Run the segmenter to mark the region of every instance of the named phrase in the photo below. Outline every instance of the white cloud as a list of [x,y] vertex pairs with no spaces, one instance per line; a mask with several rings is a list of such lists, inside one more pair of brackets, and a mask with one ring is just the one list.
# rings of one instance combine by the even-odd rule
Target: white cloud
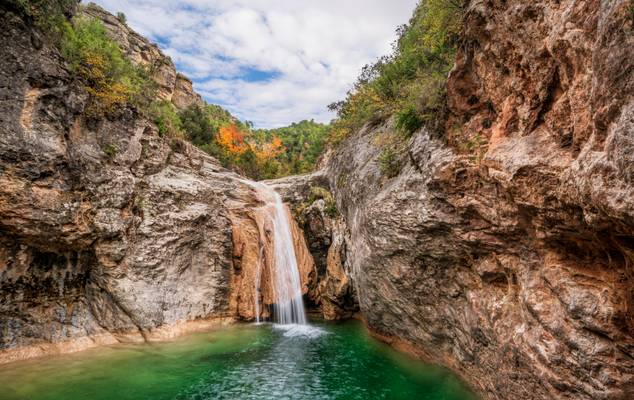
[[194,86],[209,102],[222,105],[240,118],[254,121],[258,127],[275,127],[310,118],[326,123],[334,116],[325,109],[329,103],[343,98],[358,74],[362,66],[389,52],[397,26],[407,22],[417,0],[323,0],[319,1],[277,0],[180,0],[168,2],[153,0],[96,0],[95,2],[112,12],[123,11],[131,28],[155,41],[173,58],[180,70],[194,80]]

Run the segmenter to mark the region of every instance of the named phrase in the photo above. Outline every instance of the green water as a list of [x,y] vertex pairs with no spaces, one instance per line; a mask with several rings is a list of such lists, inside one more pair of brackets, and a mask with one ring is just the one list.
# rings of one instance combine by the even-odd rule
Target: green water
[[210,332],[190,335],[168,343],[148,345],[120,345],[67,355],[15,363],[0,366],[0,399],[59,400],[105,400],[172,399],[176,400],[233,399],[432,399],[460,400],[474,399],[453,375],[446,371],[411,359],[370,338],[359,323],[353,321],[340,324],[312,323],[319,328],[305,332],[285,331],[271,325],[239,325]]

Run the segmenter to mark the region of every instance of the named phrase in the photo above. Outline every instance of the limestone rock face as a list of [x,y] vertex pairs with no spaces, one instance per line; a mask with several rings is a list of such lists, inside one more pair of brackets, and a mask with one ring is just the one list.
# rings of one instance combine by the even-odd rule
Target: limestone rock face
[[[328,159],[325,172],[350,233],[347,255],[363,315],[370,328],[389,341],[405,346],[425,358],[451,367],[487,399],[622,399],[634,397],[634,187],[632,178],[634,127],[634,30],[628,1],[493,2],[470,2],[457,64],[449,78],[450,128],[442,139],[423,130],[409,138],[400,173],[392,179],[382,176],[379,166],[380,136],[394,131],[391,123],[363,129],[346,140]],[[485,143],[475,152],[467,152],[457,145],[477,138]]]
[[[232,304],[235,305],[237,316],[244,320],[254,321],[259,317],[263,320],[272,318],[271,307],[276,301],[273,284],[275,280],[276,264],[274,245],[275,240],[273,222],[275,217],[272,203],[267,198],[270,194],[257,187],[251,187],[253,196],[257,202],[245,208],[242,204],[232,212],[231,217],[233,223],[234,261],[235,268],[240,271],[232,287]],[[286,217],[288,221],[302,289],[302,294],[307,294],[311,283],[315,276],[315,264],[313,258],[306,245],[303,232],[291,215],[290,210],[286,207]]]
[[[261,232],[257,213],[263,201],[245,179],[221,167],[213,158],[184,141],[159,137],[155,127],[128,108],[118,116],[88,123],[81,117],[87,97],[81,84],[73,80],[56,50],[38,38],[40,34],[14,13],[0,6],[0,18],[4,33],[0,47],[0,267],[0,363],[54,352],[73,351],[100,344],[128,340],[146,340],[173,335],[190,328],[205,327],[207,322],[254,318],[254,272],[257,268],[259,247],[271,248],[271,237]],[[308,291],[308,276],[314,268],[298,227],[293,235],[302,270],[302,282]]]
[[110,37],[118,43],[124,53],[132,62],[145,67],[151,72],[151,76],[158,86],[158,97],[170,101],[179,109],[184,109],[194,104],[203,105],[202,97],[193,90],[192,83],[188,78],[177,72],[174,64],[170,58],[161,52],[157,45],[135,32],[117,18],[93,3],[81,8],[79,15],[90,18],[96,18],[102,21]]

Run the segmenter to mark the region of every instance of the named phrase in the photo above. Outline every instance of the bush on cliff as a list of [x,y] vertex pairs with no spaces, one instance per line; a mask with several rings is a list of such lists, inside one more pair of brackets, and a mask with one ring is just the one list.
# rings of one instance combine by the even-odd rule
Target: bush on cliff
[[57,28],[66,20],[66,16],[70,15],[78,2],[77,0],[8,0],[8,4],[21,13],[34,21],[35,25],[44,31],[52,35],[56,40],[60,38],[56,33],[59,33]]
[[439,128],[445,109],[445,86],[447,75],[453,65],[463,11],[462,1],[458,0],[420,0],[408,25],[400,27],[397,32],[399,37],[394,45],[393,55],[381,57],[375,64],[365,66],[345,100],[330,105],[329,109],[336,111],[338,117],[333,123],[329,138],[331,143],[337,143],[369,122],[378,123],[396,114],[398,128],[409,135],[424,125],[433,128]]
[[[156,83],[151,79],[152,71],[136,65],[129,60],[115,41],[109,37],[107,29],[99,19],[81,16],[70,19],[78,0],[8,0],[13,9],[35,22],[58,49],[66,61],[69,69],[84,85],[90,97],[85,109],[85,116],[94,120],[115,115],[128,105],[133,105],[140,114],[155,124],[161,137],[184,138],[218,159],[225,167],[233,169],[254,179],[264,179],[312,171],[323,150],[329,127],[312,121],[303,121],[275,130],[263,129],[255,130],[249,122],[241,122],[220,106],[206,104],[195,105],[179,112],[171,101],[159,99],[156,95]],[[116,16],[125,24],[125,17],[121,13]]]
[[93,18],[78,17],[73,19],[71,23],[64,21],[61,25],[62,36],[59,47],[71,70],[84,82],[91,99],[86,111],[88,117],[101,117],[112,113],[127,103],[147,103],[147,99],[153,97],[151,89],[152,83],[143,69],[133,64],[125,57],[117,43],[108,37],[102,22]]
[[160,137],[186,137],[183,128],[183,124],[175,107],[170,101],[164,100],[157,100],[150,105],[149,112],[150,119],[156,124]]
[[390,178],[394,177],[398,175],[401,169],[401,162],[398,155],[392,147],[386,147],[380,154],[378,158],[379,166],[380,171],[383,176]]
[[131,103],[146,112],[153,97],[153,83],[148,77],[148,72],[131,63],[123,54],[117,43],[107,36],[106,30],[101,21],[92,18],[78,17],[68,20],[78,3],[78,0],[8,0],[11,6],[32,20],[36,26],[46,33],[48,39],[59,48],[60,52],[67,62],[70,70],[83,81],[91,98],[85,112],[88,117],[101,117],[114,112],[125,104]]

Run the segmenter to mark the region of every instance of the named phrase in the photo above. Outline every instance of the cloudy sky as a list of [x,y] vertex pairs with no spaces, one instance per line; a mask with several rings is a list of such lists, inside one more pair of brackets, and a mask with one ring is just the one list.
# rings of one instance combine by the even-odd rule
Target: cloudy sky
[[257,127],[279,127],[295,121],[312,118],[321,122],[328,122],[333,116],[326,108],[327,104],[342,99],[363,65],[390,51],[397,26],[407,22],[417,0],[143,0],[92,0],[112,13],[124,11],[131,27],[157,43],[175,62],[178,69],[194,80],[194,87],[208,102],[221,105],[243,120],[253,121]]

